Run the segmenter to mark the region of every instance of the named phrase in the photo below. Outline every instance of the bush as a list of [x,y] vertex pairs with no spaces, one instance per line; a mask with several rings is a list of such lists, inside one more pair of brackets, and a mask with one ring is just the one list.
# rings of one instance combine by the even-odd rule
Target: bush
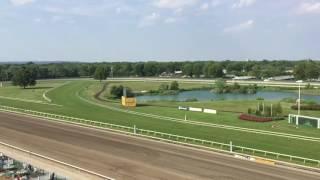
[[261,97],[257,97],[256,100],[264,101],[263,100],[265,99]]
[[281,116],[283,112],[283,111],[282,107],[280,103],[277,103],[273,108],[273,115],[277,116]]
[[158,89],[160,92],[161,92],[169,90],[169,85],[167,84],[161,84]]
[[248,121],[259,122],[269,122],[273,120],[272,118],[268,117],[260,117],[248,114],[241,114],[239,117],[239,119]]
[[170,86],[170,90],[179,90],[179,85],[177,81],[173,81]]
[[[309,104],[305,105],[301,105],[300,107],[300,110],[320,110],[320,104]],[[298,110],[298,105],[294,105],[290,107],[292,108],[290,109]]]
[[[122,95],[123,97],[123,91],[125,87],[124,87],[121,85],[117,86],[112,86],[110,90],[110,94],[116,98],[121,98]],[[134,94],[130,88],[126,87],[127,98],[128,97],[133,97],[134,95]]]
[[186,102],[197,102],[199,100],[196,98],[189,98],[184,101]]

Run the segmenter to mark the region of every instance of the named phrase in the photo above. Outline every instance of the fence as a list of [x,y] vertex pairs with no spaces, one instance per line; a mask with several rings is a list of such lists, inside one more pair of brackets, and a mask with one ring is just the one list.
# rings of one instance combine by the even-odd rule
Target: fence
[[25,114],[33,116],[59,121],[76,124],[83,125],[87,125],[105,129],[109,129],[114,131],[123,132],[127,134],[141,136],[163,141],[171,143],[179,144],[189,146],[200,146],[207,149],[229,153],[236,154],[240,154],[251,155],[265,158],[270,159],[278,160],[280,162],[289,162],[297,164],[301,164],[307,166],[316,167],[320,168],[320,160],[318,160],[290,155],[267,151],[256,149],[240,146],[230,144],[211,141],[188,137],[176,135],[154,131],[151,130],[139,129],[135,127],[131,127],[113,124],[94,121],[78,118],[67,116],[60,115],[29,110],[0,105],[0,110],[9,112]]
[[51,162],[56,163],[65,167],[71,168],[75,170],[77,172],[81,172],[81,173],[89,175],[106,180],[113,180],[115,179],[96,173],[82,168],[69,164],[68,164],[58,160],[45,156],[29,151],[15,146],[10,145],[6,143],[0,142],[0,145],[5,147],[10,148],[11,151],[15,151],[24,153],[31,157],[34,157],[46,160]]
[[298,126],[299,125],[310,127],[316,128],[320,129],[320,118],[316,117],[314,117],[298,115],[289,114],[288,119],[288,123],[295,124]]

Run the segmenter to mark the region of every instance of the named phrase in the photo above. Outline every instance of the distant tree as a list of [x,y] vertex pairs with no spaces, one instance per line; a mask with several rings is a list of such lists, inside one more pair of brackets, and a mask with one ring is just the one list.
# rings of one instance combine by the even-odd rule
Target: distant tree
[[1,69],[0,72],[0,81],[4,81],[8,80],[8,73],[3,69]]
[[188,63],[184,65],[182,69],[183,73],[188,76],[192,77],[193,75],[193,65],[190,63]]
[[308,61],[307,63],[306,61],[305,70],[305,75],[307,78],[308,79],[318,79],[320,74],[319,68],[318,64],[312,61]]
[[139,63],[134,66],[134,71],[137,76],[142,77],[144,76],[144,63]]
[[235,82],[231,88],[234,90],[237,90],[241,88],[239,84],[240,83]]
[[218,93],[224,93],[224,91],[226,87],[226,82],[224,80],[220,79],[216,81],[215,84],[215,91]]
[[317,79],[318,79],[320,75],[319,66],[316,62],[312,61],[302,61],[304,62],[300,62],[295,66],[294,71],[295,78],[299,80]]
[[12,80],[13,85],[23,87],[24,89],[28,86],[35,86],[36,84],[37,72],[35,72],[32,68],[28,68],[24,66],[15,71]]
[[206,77],[219,78],[223,77],[224,73],[223,72],[223,66],[221,64],[215,63],[208,63],[210,64],[206,65],[204,70],[205,72]]
[[153,76],[157,75],[158,70],[157,65],[159,65],[155,62],[147,62],[144,64],[144,68],[143,71],[145,76]]
[[100,80],[100,83],[103,79],[104,81],[107,77],[107,73],[106,68],[102,66],[98,66],[95,71],[94,75],[94,79]]
[[159,91],[161,91],[161,92],[169,90],[169,85],[168,84],[164,84],[164,83],[159,86]]
[[110,94],[116,98],[121,98],[123,95],[124,88],[126,88],[127,97],[133,97],[134,95],[134,94],[130,88],[122,86],[123,85],[118,85],[120,86],[112,86],[110,90]]
[[204,63],[195,63],[197,64],[193,65],[193,73],[198,79],[200,77],[202,73],[203,65],[202,64]]
[[173,81],[172,83],[171,81],[170,90],[179,90],[179,85],[177,81]]

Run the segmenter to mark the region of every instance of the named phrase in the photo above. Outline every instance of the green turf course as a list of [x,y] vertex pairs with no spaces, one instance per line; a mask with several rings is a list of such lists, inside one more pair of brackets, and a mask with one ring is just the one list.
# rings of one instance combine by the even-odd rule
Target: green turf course
[[[224,129],[199,126],[167,121],[122,113],[91,104],[80,99],[79,96],[88,100],[98,103],[111,105],[116,107],[120,105],[107,102],[99,102],[93,98],[94,94],[101,89],[102,84],[96,81],[83,81],[74,81],[49,92],[48,96],[52,99],[54,103],[62,105],[61,107],[14,101],[13,100],[1,99],[0,104],[45,112],[54,113],[82,118],[98,121],[111,123],[128,126],[137,125],[138,128],[146,129],[185,136],[227,143],[231,140],[236,145],[276,152],[316,159],[320,159],[320,154],[318,153],[320,149],[320,143],[272,136],[255,134]],[[226,112],[219,115],[219,120],[212,117],[207,117],[200,115],[194,115],[190,114],[193,120],[206,121],[216,123],[229,123],[235,125],[242,125],[248,127],[273,131],[285,132],[289,132],[308,136],[319,137],[319,130],[308,128],[303,128],[295,129],[289,126],[283,121],[279,129],[272,129],[270,124],[259,124],[247,122],[243,122],[236,119],[236,114],[231,114]],[[167,116],[181,116],[181,112],[184,117],[184,112],[179,111],[172,107],[164,107],[160,110],[158,106],[152,107],[138,107],[137,110],[140,111],[163,113]]]
[[49,90],[58,86],[65,82],[66,81],[58,80],[51,80],[49,81],[40,81],[36,82],[39,83],[34,87],[29,87],[25,89],[11,85],[11,83],[4,83],[4,86],[0,88],[0,96],[11,98],[15,98],[25,100],[44,101],[46,100],[42,96],[44,92],[49,91]]

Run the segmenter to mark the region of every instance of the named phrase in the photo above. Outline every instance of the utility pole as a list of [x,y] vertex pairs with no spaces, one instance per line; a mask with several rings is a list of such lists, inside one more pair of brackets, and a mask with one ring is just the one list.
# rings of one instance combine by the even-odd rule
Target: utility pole
[[298,115],[300,115],[300,110],[301,96],[301,85],[299,81],[299,92],[298,105]]
[[110,75],[112,79],[113,77],[113,66],[111,66],[111,68]]

